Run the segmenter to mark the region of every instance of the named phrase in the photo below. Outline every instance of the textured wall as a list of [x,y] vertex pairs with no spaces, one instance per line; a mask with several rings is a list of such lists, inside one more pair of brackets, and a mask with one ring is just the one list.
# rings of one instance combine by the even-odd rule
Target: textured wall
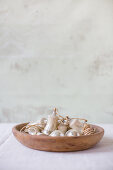
[[65,113],[75,116],[84,117],[93,122],[100,122],[113,123],[113,0],[42,0],[0,0],[0,122],[18,122],[32,120],[43,115],[47,114],[47,106],[58,106],[63,111],[68,111]]

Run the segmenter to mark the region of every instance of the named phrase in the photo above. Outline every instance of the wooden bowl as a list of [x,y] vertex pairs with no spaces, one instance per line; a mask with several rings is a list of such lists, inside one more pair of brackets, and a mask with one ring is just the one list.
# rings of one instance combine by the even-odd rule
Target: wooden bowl
[[91,135],[82,136],[72,137],[54,137],[42,135],[31,135],[24,132],[20,132],[20,129],[28,123],[23,123],[25,124],[20,124],[15,126],[12,130],[14,135],[19,142],[28,147],[34,149],[46,151],[64,152],[71,151],[75,151],[88,149],[92,147],[98,143],[100,141],[104,134],[104,129],[101,127],[95,125],[91,125],[98,131],[95,134]]

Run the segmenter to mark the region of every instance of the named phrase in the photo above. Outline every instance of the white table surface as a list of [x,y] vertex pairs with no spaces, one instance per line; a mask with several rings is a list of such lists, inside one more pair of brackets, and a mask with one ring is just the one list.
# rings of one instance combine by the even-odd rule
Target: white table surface
[[11,131],[14,124],[0,124],[0,170],[113,170],[113,125],[109,124],[101,124],[101,125],[105,130],[105,134],[103,138],[100,143],[95,146],[95,147],[88,150],[83,151],[62,153],[49,152],[34,150],[26,147],[21,144],[16,140]]

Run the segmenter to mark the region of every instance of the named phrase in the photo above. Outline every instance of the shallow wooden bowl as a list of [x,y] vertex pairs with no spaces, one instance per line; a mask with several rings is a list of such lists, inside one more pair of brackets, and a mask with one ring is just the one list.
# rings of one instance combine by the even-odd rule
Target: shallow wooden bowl
[[28,147],[34,149],[46,151],[64,152],[71,151],[75,151],[88,149],[94,146],[95,145],[100,141],[104,134],[104,129],[101,127],[94,125],[92,126],[98,131],[95,134],[91,135],[84,136],[70,137],[55,137],[40,135],[39,136],[35,135],[31,135],[24,132],[20,132],[20,129],[28,123],[23,123],[25,124],[20,124],[15,126],[12,130],[14,135],[19,142]]

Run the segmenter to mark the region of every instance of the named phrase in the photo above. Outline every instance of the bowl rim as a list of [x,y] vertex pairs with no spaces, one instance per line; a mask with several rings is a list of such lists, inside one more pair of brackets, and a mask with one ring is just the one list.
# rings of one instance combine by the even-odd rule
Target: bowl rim
[[77,136],[73,137],[75,136],[56,136],[52,137],[54,136],[40,135],[33,135],[23,132],[24,131],[20,132],[17,128],[21,125],[25,126],[24,125],[28,123],[22,123],[20,124],[15,125],[12,129],[13,134],[15,134],[15,132],[21,135],[28,136],[29,136],[34,139],[34,138],[37,139],[35,138],[40,139],[51,139],[49,140],[58,139],[62,139],[60,140],[65,139],[72,139],[70,138],[75,139],[80,138],[78,139],[83,138],[92,137],[93,135],[93,137],[98,135],[102,133],[104,134],[104,130],[101,126],[90,124],[91,125],[99,130],[95,133],[90,135]]

